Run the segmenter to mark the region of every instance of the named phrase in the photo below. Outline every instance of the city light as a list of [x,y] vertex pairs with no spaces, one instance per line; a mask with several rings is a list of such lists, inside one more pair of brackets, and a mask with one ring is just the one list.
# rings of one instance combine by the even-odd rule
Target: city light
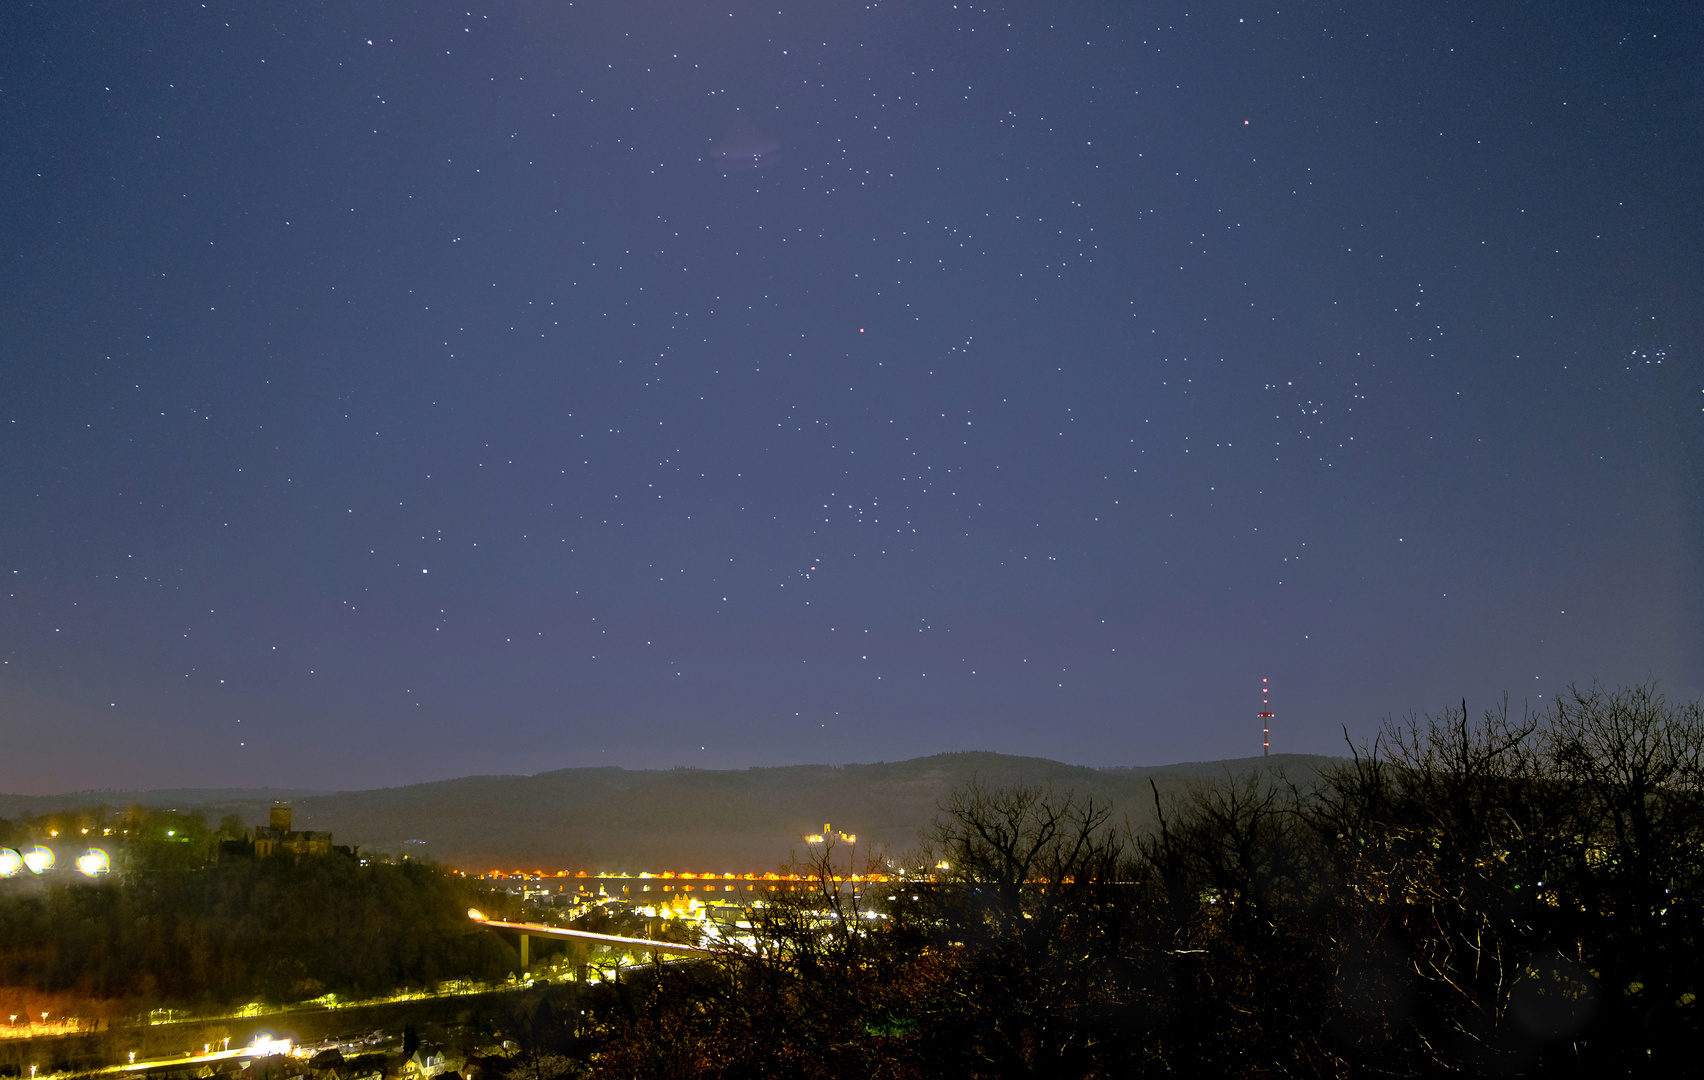
[[13,876],[21,870],[24,864],[23,858],[18,851],[9,849],[0,849],[0,878],[8,878]]
[[92,848],[83,855],[79,857],[76,864],[79,871],[86,876],[91,878],[110,871],[110,859],[105,852],[97,848]]
[[270,1056],[286,1054],[290,1051],[292,1043],[289,1039],[275,1039],[270,1032],[263,1031],[256,1034],[249,1047],[250,1052],[256,1056]]
[[476,908],[470,908],[467,913],[470,919],[476,921],[483,922],[487,921],[487,916]]
[[53,867],[55,861],[53,852],[47,848],[39,845],[23,854],[23,861],[26,867],[33,873],[38,875]]

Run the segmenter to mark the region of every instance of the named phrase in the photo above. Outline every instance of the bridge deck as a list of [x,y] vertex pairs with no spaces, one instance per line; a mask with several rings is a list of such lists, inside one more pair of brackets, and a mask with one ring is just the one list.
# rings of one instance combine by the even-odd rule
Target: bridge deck
[[515,931],[526,935],[545,936],[667,954],[702,957],[724,957],[734,955],[732,950],[589,932],[539,924],[517,923],[486,919],[476,921],[493,928]]

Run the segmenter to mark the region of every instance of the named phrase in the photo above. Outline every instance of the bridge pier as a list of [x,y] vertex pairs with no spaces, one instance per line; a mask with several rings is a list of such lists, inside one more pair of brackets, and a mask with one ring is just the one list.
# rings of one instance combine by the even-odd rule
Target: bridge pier
[[702,958],[730,957],[734,954],[727,949],[663,941],[652,938],[634,938],[531,923],[514,923],[489,919],[474,910],[469,917],[493,930],[516,931],[519,937],[519,960],[523,972],[531,967],[531,938],[535,936],[565,940],[569,950],[570,964],[577,982],[586,983],[589,977],[589,951],[592,945],[614,947],[649,955],[654,965],[660,965],[663,955]]

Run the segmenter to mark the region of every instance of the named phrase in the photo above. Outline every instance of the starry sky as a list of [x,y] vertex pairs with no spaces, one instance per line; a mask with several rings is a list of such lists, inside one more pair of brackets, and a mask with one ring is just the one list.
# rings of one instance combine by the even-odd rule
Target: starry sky
[[882,760],[971,748],[1112,766],[1259,754],[1259,680],[1270,679],[1275,751],[1335,753],[1409,710],[1541,704],[1567,682],[1658,680],[1672,697],[1704,687],[1704,250],[1704,10],[1694,3],[869,3],[832,0],[464,0],[456,4],[10,3],[0,15],[0,791],[267,784],[340,789],[583,765],[731,767]]

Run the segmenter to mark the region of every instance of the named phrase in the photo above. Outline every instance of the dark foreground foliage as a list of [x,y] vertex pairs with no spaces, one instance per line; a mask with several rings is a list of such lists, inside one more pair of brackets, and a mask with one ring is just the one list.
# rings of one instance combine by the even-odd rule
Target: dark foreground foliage
[[1696,1074],[1704,841],[1704,718],[1697,703],[1671,705],[1649,688],[1572,691],[1545,714],[1516,721],[1497,711],[1474,723],[1464,711],[1394,726],[1317,786],[1298,791],[1274,776],[1231,779],[1157,811],[1158,826],[1139,835],[1115,826],[1110,809],[1044,790],[968,788],[955,796],[903,876],[856,900],[834,883],[832,848],[812,864],[819,886],[810,897],[764,909],[750,954],[723,964],[664,968],[577,996],[574,1018],[553,1015],[529,1027],[535,1075],[584,1069],[617,1077],[976,1077],[1585,1075]]
[[458,876],[418,863],[361,865],[351,857],[332,855],[311,858],[243,859],[191,868],[140,869],[100,881],[65,881],[46,887],[0,891],[0,989],[57,996],[62,1011],[113,1011],[112,1004],[207,1009],[255,1001],[275,1003],[305,1000],[327,993],[366,996],[453,979],[502,978],[513,966],[513,948],[470,925],[465,913],[472,904],[492,905]]

